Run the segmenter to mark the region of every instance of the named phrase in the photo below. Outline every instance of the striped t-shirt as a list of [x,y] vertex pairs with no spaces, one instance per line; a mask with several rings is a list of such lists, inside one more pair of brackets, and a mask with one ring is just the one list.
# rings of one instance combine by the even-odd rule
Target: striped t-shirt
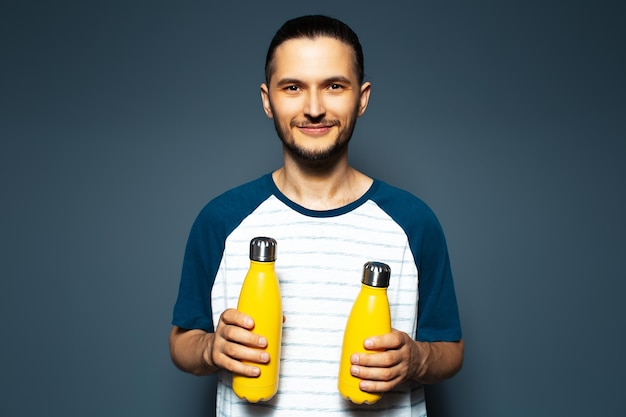
[[435,215],[421,200],[406,192],[376,180],[360,199],[341,208],[325,211],[309,210],[292,202],[278,190],[271,176],[267,175],[222,194],[204,207],[194,223],[188,240],[177,302],[174,309],[173,324],[185,329],[202,329],[211,333],[225,308],[236,308],[239,292],[249,265],[249,242],[256,236],[269,236],[277,241],[276,271],[279,279],[285,318],[281,354],[279,391],[270,401],[252,404],[238,398],[231,389],[231,375],[224,370],[218,375],[217,417],[232,417],[256,415],[271,416],[426,416],[423,388],[415,383],[406,383],[387,393],[375,404],[357,406],[343,399],[336,388],[343,334],[348,314],[360,289],[363,264],[368,261],[381,261],[391,266],[391,277],[388,292],[393,327],[421,341],[459,341],[461,336],[457,305],[444,235]]

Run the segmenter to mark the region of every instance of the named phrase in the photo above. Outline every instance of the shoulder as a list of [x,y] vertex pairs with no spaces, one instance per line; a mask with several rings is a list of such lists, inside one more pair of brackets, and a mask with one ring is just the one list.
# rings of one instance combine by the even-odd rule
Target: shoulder
[[404,228],[412,228],[418,226],[423,227],[429,225],[433,225],[438,226],[439,223],[435,214],[431,208],[421,199],[413,194],[403,189],[388,184],[382,181],[376,180],[377,185],[374,193],[372,194],[371,199],[373,201],[393,219]]
[[195,223],[199,225],[214,224],[220,224],[228,229],[239,223],[243,219],[251,213],[264,201],[274,193],[270,184],[270,173],[259,178],[231,189],[219,195],[208,202],[202,209],[198,215]]
[[265,175],[259,178],[231,189],[219,195],[208,202],[201,212],[212,212],[212,213],[225,211],[228,212],[236,212],[243,209],[244,210],[257,205],[273,193],[268,185],[268,176]]
[[377,188],[371,198],[398,226],[402,228],[406,235],[416,260],[421,260],[426,252],[443,252],[447,251],[444,231],[437,217],[433,211],[422,199],[407,191],[379,181]]

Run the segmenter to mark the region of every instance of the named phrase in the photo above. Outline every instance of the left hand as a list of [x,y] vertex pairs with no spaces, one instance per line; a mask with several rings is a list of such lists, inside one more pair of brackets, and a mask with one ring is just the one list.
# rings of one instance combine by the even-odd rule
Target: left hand
[[412,378],[416,373],[415,369],[418,365],[420,355],[417,343],[406,333],[393,329],[391,333],[367,338],[364,342],[364,347],[369,350],[378,351],[370,353],[354,353],[351,357],[351,374],[361,380],[360,389],[367,392],[388,392],[401,383]]

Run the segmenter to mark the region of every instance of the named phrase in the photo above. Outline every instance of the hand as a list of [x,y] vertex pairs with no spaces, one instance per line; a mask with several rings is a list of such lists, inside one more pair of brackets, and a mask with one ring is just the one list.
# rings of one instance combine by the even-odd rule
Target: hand
[[364,347],[369,350],[380,351],[372,353],[356,353],[351,356],[351,374],[360,379],[360,389],[367,392],[388,392],[401,383],[413,378],[420,354],[416,342],[407,334],[394,329],[391,333],[379,336],[370,337],[364,341]]
[[246,376],[253,377],[260,375],[260,369],[252,365],[247,365],[242,361],[261,364],[268,363],[270,359],[269,354],[263,350],[267,345],[266,337],[253,333],[254,323],[253,319],[235,309],[227,309],[221,315],[215,332],[209,342],[205,354],[205,360],[209,359],[213,366]]

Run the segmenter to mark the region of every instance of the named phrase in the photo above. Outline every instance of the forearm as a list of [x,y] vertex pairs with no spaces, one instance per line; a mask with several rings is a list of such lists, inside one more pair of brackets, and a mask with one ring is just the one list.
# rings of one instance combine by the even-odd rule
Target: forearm
[[410,377],[414,380],[424,384],[433,384],[449,378],[455,375],[461,368],[463,361],[464,343],[462,339],[458,342],[422,342],[414,341],[411,356],[411,368]]
[[219,369],[212,363],[211,354],[212,340],[215,334],[205,332],[201,330],[189,330],[181,329],[175,326],[172,330],[169,338],[170,352],[173,363],[181,370],[197,375],[208,375],[216,372]]

